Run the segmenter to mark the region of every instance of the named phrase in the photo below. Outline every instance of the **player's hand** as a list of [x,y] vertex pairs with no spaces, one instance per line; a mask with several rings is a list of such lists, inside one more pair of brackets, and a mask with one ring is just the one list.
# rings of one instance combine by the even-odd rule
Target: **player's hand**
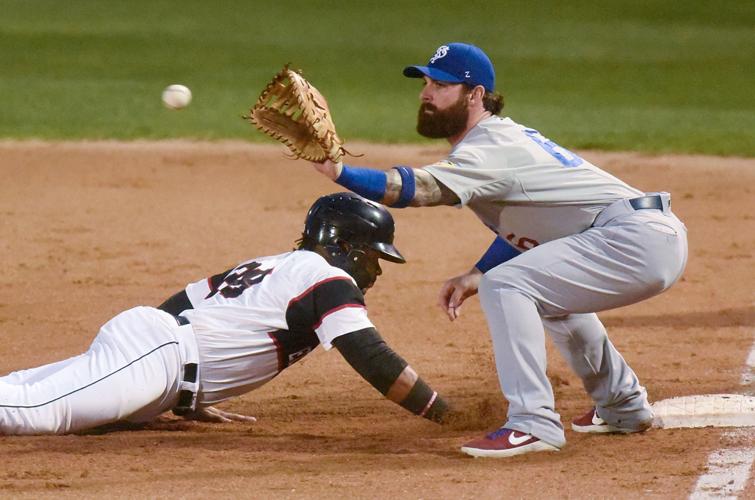
[[479,284],[483,273],[475,268],[466,273],[447,280],[441,288],[438,298],[438,305],[447,315],[451,321],[459,317],[462,303],[468,298],[476,294],[478,291]]
[[334,181],[339,177],[342,171],[343,167],[343,163],[339,161],[340,162],[334,162],[330,160],[326,160],[320,163],[314,162],[310,162],[314,167],[317,171],[321,173],[330,179]]
[[256,422],[256,418],[252,416],[248,416],[224,411],[211,406],[199,408],[193,412],[184,416],[185,419],[206,422],[220,423],[241,422]]

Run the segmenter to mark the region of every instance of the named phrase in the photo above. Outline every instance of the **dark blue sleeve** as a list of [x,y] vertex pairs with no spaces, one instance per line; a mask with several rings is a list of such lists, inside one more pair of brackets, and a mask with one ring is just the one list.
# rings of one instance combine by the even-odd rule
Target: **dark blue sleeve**
[[484,254],[476,264],[475,267],[483,273],[484,273],[500,264],[509,260],[519,255],[521,252],[508,243],[500,237],[496,237],[496,238]]
[[382,199],[385,194],[387,179],[387,175],[384,171],[367,168],[358,168],[343,164],[341,173],[335,182],[345,187],[355,193],[365,198],[378,202]]

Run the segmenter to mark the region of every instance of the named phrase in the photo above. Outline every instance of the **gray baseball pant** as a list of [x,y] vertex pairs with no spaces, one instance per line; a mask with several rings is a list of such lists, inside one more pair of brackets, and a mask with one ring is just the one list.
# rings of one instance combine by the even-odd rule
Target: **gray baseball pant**
[[555,407],[553,391],[546,374],[545,329],[595,402],[599,416],[612,425],[629,429],[637,428],[653,418],[646,394],[637,377],[610,341],[595,312],[620,307],[641,301],[664,291],[679,279],[686,264],[688,250],[685,225],[669,210],[634,210],[625,199],[606,208],[597,218],[593,226],[581,233],[544,243],[487,272],[480,283],[479,294],[491,334],[500,386],[509,404],[508,419],[504,427],[531,434],[557,447],[565,445],[563,426]]

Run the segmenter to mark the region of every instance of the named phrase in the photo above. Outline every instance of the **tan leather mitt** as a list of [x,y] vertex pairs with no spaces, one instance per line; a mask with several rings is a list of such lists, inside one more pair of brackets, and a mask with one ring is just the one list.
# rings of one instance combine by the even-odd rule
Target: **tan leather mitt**
[[305,79],[300,73],[285,66],[264,89],[246,118],[261,131],[286,145],[294,157],[319,162],[329,159],[335,162],[340,161],[344,154],[343,142],[338,136],[325,99],[320,92]]

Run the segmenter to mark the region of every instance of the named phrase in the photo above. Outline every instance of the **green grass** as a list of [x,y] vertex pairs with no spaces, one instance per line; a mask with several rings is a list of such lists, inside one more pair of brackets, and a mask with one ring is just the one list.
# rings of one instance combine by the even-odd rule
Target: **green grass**
[[[425,62],[441,42],[468,41],[484,47],[497,67],[499,89],[507,97],[505,113],[568,147],[755,156],[755,3],[735,0],[670,2],[665,0],[607,1],[380,1],[202,1],[190,0],[70,1],[0,0],[0,137],[65,139],[90,138],[234,138],[266,140],[240,118],[275,72],[287,62],[300,69],[328,98],[341,135],[346,139],[394,142],[419,141],[414,129],[419,83],[400,76],[404,65]],[[168,111],[160,105],[160,90],[170,83],[182,83],[193,89],[194,103],[183,111]]]

